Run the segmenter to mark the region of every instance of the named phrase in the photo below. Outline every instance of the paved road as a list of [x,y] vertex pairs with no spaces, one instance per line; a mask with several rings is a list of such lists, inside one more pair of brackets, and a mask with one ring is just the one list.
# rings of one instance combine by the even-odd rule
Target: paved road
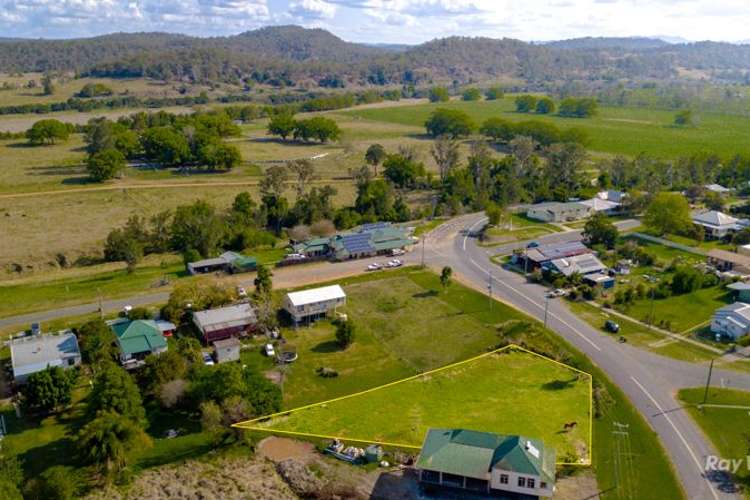
[[[375,261],[384,262],[388,259],[376,259],[352,261],[340,263],[331,263],[325,262],[279,268],[273,270],[274,275],[273,280],[275,288],[290,288],[325,281],[333,280],[362,273],[368,263]],[[15,326],[26,327],[33,322],[46,322],[56,319],[84,315],[99,312],[99,303],[85,303],[51,310],[7,317],[0,319],[0,330]],[[168,300],[169,290],[160,292],[135,296],[126,298],[103,301],[101,305],[104,313],[109,313],[121,311],[125,305],[140,306],[163,303]],[[417,248],[412,252],[400,258],[408,265],[419,263],[421,258],[421,248]],[[234,281],[237,285],[242,286],[250,290],[253,286],[254,275],[249,278]]]
[[[659,436],[667,451],[690,498],[699,499],[717,499],[742,498],[734,494],[723,491],[720,483],[711,482],[702,472],[706,456],[718,454],[674,397],[679,388],[699,386],[705,383],[707,367],[666,358],[615,341],[573,315],[559,299],[552,299],[548,305],[548,326],[583,352],[623,390]],[[543,321],[545,306],[545,287],[527,282],[522,276],[491,264],[487,256],[512,252],[520,243],[490,248],[480,248],[469,234],[480,227],[482,215],[469,215],[451,221],[439,227],[427,236],[424,248],[425,263],[436,268],[449,264],[466,284],[485,292],[491,277],[493,295]],[[274,282],[277,287],[297,286],[361,273],[368,261],[354,261],[336,264],[320,264],[274,270]],[[0,320],[0,328],[8,326],[96,312],[100,305],[92,303]],[[168,293],[157,293],[127,299],[107,301],[102,304],[105,312],[120,310],[125,304],[138,305],[165,302]],[[750,390],[750,375],[715,369],[713,383]],[[540,238],[543,242],[570,241],[580,237],[580,232],[571,231]],[[405,257],[407,265],[422,261],[422,246]],[[244,280],[242,286],[252,286],[252,280]],[[633,223],[624,222],[621,230]]]
[[[623,390],[657,433],[671,458],[689,497],[699,499],[742,498],[735,494],[722,491],[723,484],[710,481],[704,474],[705,456],[718,454],[674,397],[679,388],[699,386],[705,383],[707,367],[666,358],[624,344],[620,344],[573,315],[559,299],[551,299],[548,310],[548,326],[574,345],[606,372],[613,382]],[[492,294],[543,321],[545,306],[545,288],[539,285],[528,283],[524,277],[490,264],[488,254],[508,253],[513,248],[497,247],[489,249],[476,246],[476,240],[468,235],[482,225],[482,216],[471,215],[452,222],[431,234],[427,262],[435,266],[449,263],[460,277],[476,288],[485,291],[491,279]],[[718,370],[714,374],[713,383],[718,385],[722,382],[736,388],[750,389],[750,375]],[[576,232],[554,234],[542,239],[546,242],[552,241],[569,241],[578,237]]]

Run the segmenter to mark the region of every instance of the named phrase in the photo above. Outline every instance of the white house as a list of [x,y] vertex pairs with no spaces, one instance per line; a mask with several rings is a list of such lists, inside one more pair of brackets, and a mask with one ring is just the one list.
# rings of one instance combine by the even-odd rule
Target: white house
[[39,334],[14,338],[9,343],[14,380],[18,384],[23,384],[31,374],[44,370],[48,367],[53,367],[57,366],[66,369],[81,365],[81,355],[75,334],[69,331],[56,334]]
[[554,493],[555,471],[555,451],[538,440],[516,435],[504,435],[460,429],[429,429],[415,466],[419,473],[419,479],[425,485],[465,490],[485,495],[506,492],[520,495],[519,498],[551,497]]
[[580,220],[589,216],[592,208],[580,202],[547,202],[545,203],[539,203],[528,207],[526,215],[532,219],[547,222],[562,222]]
[[328,286],[288,293],[285,297],[283,303],[283,307],[289,314],[296,325],[304,321],[311,321],[321,317],[325,317],[328,312],[346,304],[346,295],[341,286],[337,285]]
[[693,213],[691,217],[693,223],[704,228],[706,236],[716,239],[723,239],[744,228],[750,226],[750,221],[743,219],[739,219],[715,210]]
[[582,201],[580,203],[589,207],[592,212],[601,212],[607,215],[612,215],[616,213],[620,210],[621,204],[617,202],[612,201],[596,197],[591,199]]
[[590,253],[555,259],[544,265],[542,267],[547,269],[554,273],[559,273],[567,277],[575,274],[586,275],[596,273],[601,273],[607,270],[607,267],[594,255]]
[[722,307],[715,312],[712,318],[710,327],[711,331],[715,334],[732,338],[733,340],[737,340],[750,332],[750,304],[742,302],[735,302],[735,303]]

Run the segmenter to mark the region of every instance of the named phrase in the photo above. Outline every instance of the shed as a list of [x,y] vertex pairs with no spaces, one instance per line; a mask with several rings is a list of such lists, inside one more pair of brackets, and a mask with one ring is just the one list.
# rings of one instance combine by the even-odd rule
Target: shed
[[196,326],[203,336],[205,342],[209,343],[229,338],[233,336],[244,335],[255,329],[257,325],[257,317],[255,311],[249,303],[241,303],[219,308],[195,312],[193,315],[193,321]]
[[600,273],[592,273],[594,274],[584,275],[584,282],[593,286],[600,286],[604,289],[612,289],[615,285],[615,278],[606,274]]
[[240,354],[241,344],[238,338],[234,337],[221,340],[214,341],[215,358],[218,363],[240,361]]
[[727,289],[732,291],[735,295],[736,300],[741,302],[750,303],[750,284],[743,282],[737,282],[727,285]]

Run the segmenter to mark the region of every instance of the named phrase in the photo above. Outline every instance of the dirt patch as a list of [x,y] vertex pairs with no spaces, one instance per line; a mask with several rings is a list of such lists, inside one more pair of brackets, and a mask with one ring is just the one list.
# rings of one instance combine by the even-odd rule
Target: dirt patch
[[303,463],[307,463],[313,460],[317,454],[315,447],[312,443],[290,439],[282,438],[271,436],[260,441],[257,446],[257,456],[260,458],[266,458],[274,462],[280,462],[289,459],[294,459]]
[[574,475],[562,478],[556,481],[555,499],[564,500],[569,500],[590,499],[599,498],[599,490],[595,475],[591,469],[583,469]]
[[607,121],[618,122],[627,123],[642,124],[646,124],[653,125],[654,123],[655,122],[644,120],[631,119],[619,118],[605,118],[602,120]]
[[271,463],[255,459],[220,459],[213,462],[205,462],[193,460],[179,465],[166,466],[148,470],[137,477],[129,489],[121,491],[111,487],[96,491],[85,497],[92,500],[161,499],[226,499],[269,498],[282,500],[298,498],[276,472]]

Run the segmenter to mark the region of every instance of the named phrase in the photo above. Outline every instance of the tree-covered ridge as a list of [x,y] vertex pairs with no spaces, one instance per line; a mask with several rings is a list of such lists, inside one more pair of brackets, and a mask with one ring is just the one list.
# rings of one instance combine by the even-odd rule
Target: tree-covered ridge
[[354,84],[427,84],[436,79],[450,79],[460,83],[490,77],[515,77],[531,82],[546,82],[570,78],[587,80],[594,79],[643,78],[668,79],[678,75],[678,69],[708,70],[712,72],[743,71],[750,65],[750,45],[707,42],[671,45],[648,39],[587,39],[539,44],[532,44],[517,40],[474,37],[450,37],[399,50],[347,42],[322,29],[305,29],[294,25],[263,28],[233,36],[204,38],[162,33],[113,34],[93,38],[66,40],[7,40],[0,44],[0,71],[71,71],[92,76],[145,77],[197,81],[248,81],[285,86],[302,84],[338,87]]

